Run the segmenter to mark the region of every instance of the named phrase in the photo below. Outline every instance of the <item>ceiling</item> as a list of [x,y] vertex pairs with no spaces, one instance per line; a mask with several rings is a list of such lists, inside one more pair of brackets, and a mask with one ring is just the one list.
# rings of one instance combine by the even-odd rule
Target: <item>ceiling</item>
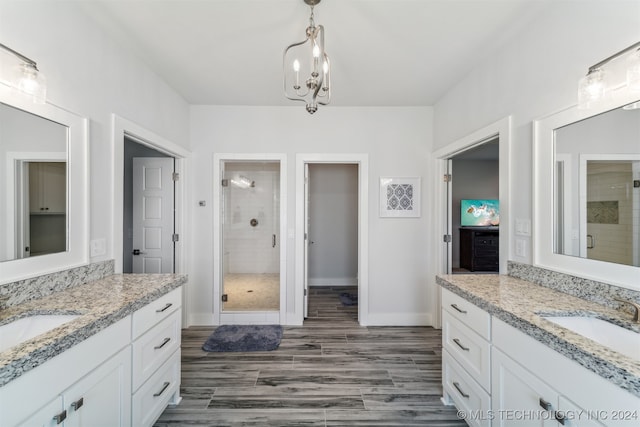
[[[332,62],[332,106],[417,106],[434,105],[438,99],[489,55],[535,18],[550,0],[323,0],[315,9],[315,23],[325,26],[325,45]],[[124,48],[130,49],[191,104],[274,106],[293,104],[282,95],[282,54],[286,45],[303,40],[311,9],[301,0],[74,0]]]

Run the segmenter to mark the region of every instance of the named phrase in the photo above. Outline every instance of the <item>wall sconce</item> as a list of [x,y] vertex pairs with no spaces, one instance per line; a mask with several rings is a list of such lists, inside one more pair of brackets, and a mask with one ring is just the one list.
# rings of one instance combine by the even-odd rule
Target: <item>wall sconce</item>
[[46,102],[46,77],[38,70],[36,62],[14,50],[0,43],[0,48],[8,52],[18,58],[22,62],[13,68],[10,78],[10,85],[22,93],[32,98],[34,103],[43,104]]
[[[589,68],[587,74],[580,80],[578,90],[578,109],[588,109],[594,107],[612,95],[614,91],[625,89],[629,93],[636,93],[640,96],[640,41],[617,53],[594,65]],[[612,62],[621,57],[627,57],[627,62],[619,62],[616,66]]]

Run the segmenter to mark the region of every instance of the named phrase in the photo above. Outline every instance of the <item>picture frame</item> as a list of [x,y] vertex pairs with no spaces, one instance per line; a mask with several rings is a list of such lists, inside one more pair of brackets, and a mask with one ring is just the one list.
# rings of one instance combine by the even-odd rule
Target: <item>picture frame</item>
[[420,177],[380,177],[379,216],[385,218],[404,218],[411,217],[415,218],[421,216],[421,202]]

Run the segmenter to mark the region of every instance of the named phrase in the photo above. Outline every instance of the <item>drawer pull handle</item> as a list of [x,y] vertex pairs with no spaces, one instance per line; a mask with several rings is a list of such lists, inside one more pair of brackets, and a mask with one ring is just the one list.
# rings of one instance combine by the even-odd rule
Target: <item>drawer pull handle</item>
[[552,406],[551,403],[548,402],[541,397],[539,399],[539,405],[544,409],[548,411],[551,410]]
[[60,424],[67,418],[67,414],[66,410],[65,410],[60,413],[54,416],[53,418],[56,422],[56,424]]
[[458,311],[459,312],[463,314],[465,314],[468,312],[465,310],[463,310],[456,305],[458,304],[451,304],[451,307]]
[[165,382],[163,385],[162,389],[158,392],[153,395],[155,397],[157,397],[163,394],[165,390],[169,387],[170,383],[171,382]]
[[168,303],[161,309],[156,310],[156,313],[160,313],[165,311],[171,307],[172,305],[172,303]]
[[83,398],[80,398],[80,399],[72,403],[71,406],[74,410],[74,411],[78,411],[83,405]]
[[461,396],[468,399],[469,397],[469,395],[465,393],[464,392],[460,387],[459,383],[455,382],[453,382],[453,386],[454,386]]
[[170,340],[170,338],[168,337],[163,340],[162,344],[159,345],[154,347],[154,350],[160,349],[166,345]]
[[456,345],[458,345],[461,349],[465,351],[469,351],[470,349],[461,344],[460,340],[458,338],[454,338],[453,341]]

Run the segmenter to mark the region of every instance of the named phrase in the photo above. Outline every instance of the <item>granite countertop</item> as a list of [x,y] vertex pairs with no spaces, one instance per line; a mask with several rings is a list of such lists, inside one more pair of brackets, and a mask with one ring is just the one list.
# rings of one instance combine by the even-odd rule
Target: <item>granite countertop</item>
[[498,318],[588,369],[635,395],[640,397],[640,361],[619,353],[578,334],[544,319],[540,314],[551,315],[586,315],[603,319],[640,333],[640,325],[632,322],[631,316],[607,307],[520,279],[503,275],[484,275],[462,274],[460,275],[443,275],[436,278],[438,284],[469,301]]
[[0,326],[22,317],[40,314],[77,314],[79,317],[59,327],[0,353],[0,387],[104,329],[188,281],[186,275],[164,274],[119,274],[78,286],[8,308],[0,311]]

